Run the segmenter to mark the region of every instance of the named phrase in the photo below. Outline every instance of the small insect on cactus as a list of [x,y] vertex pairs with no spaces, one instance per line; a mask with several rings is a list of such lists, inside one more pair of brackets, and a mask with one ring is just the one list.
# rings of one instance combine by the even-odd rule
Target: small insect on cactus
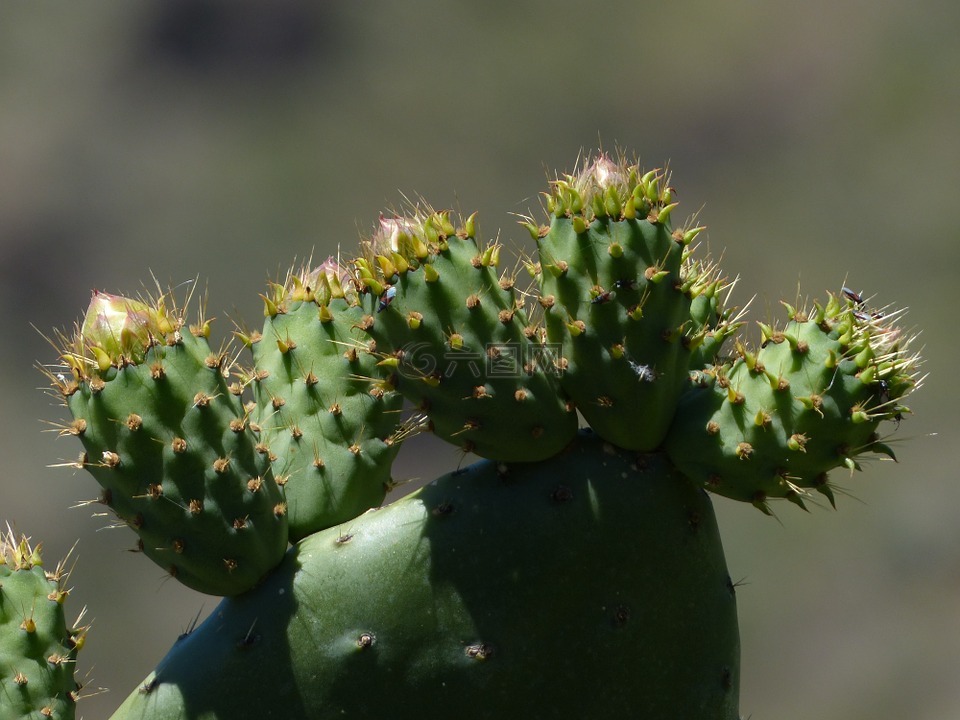
[[[264,327],[234,333],[249,352],[245,361],[210,345],[211,324],[201,315],[194,325],[170,293],[138,301],[96,292],[83,322],[59,339],[59,365],[46,371],[74,419],[61,430],[84,446],[77,463],[103,486],[101,501],[137,533],[139,549],[182,583],[224,598],[211,618],[180,639],[114,718],[285,718],[384,717],[396,715],[398,698],[418,717],[524,717],[739,718],[739,643],[735,597],[708,491],[747,502],[769,514],[778,498],[805,508],[812,497],[836,502],[830,471],[857,471],[865,453],[894,457],[880,430],[906,418],[906,398],[920,383],[918,358],[895,310],[875,307],[850,289],[787,310],[782,325],[762,325],[759,348],[737,337],[746,315],[725,303],[732,284],[697,244],[702,226],[678,223],[676,196],[665,173],[601,155],[552,183],[545,195],[545,217],[525,219],[538,255],[509,262],[500,243],[479,241],[476,217],[425,208],[381,220],[353,257],[294,270],[263,292]],[[482,459],[381,508],[399,445],[423,429]],[[20,713],[59,697],[66,718],[74,692],[64,672],[41,682],[4,659],[1,704]],[[5,618],[39,616],[35,594],[8,589],[9,566],[27,567],[30,548],[21,543],[0,569],[0,606]],[[54,656],[72,658],[86,631],[54,632]],[[18,658],[38,661],[44,650],[18,646]]]

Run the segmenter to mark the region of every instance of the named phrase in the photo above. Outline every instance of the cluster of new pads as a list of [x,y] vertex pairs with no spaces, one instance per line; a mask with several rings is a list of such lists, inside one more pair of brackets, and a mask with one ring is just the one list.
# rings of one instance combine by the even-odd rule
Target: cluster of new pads
[[548,341],[561,344],[561,384],[592,428],[615,445],[640,451],[664,450],[681,473],[711,491],[750,503],[769,513],[768,498],[786,498],[801,505],[812,488],[835,500],[826,472],[840,466],[859,470],[856,455],[872,452],[893,455],[876,433],[881,420],[900,420],[906,409],[900,402],[917,384],[918,357],[909,350],[910,338],[895,325],[900,313],[872,310],[858,294],[848,290],[804,311],[785,304],[790,322],[780,331],[761,323],[762,346],[754,351],[737,342],[732,355],[723,354],[723,343],[743,325],[732,308],[723,308],[721,295],[728,286],[712,261],[696,258],[693,242],[703,227],[671,229],[669,220],[676,204],[665,174],[599,157],[578,174],[557,179],[546,199],[552,218],[549,226],[528,225],[539,246],[539,280]]
[[77,655],[85,641],[88,627],[67,623],[63,607],[70,591],[65,586],[68,573],[64,563],[51,570],[45,570],[40,545],[32,546],[25,536],[18,537],[9,529],[0,539],[0,706],[4,720],[16,720],[30,718],[50,718],[66,720],[72,718],[80,687],[75,678],[75,666]]
[[[744,325],[743,314],[724,304],[731,284],[697,245],[699,225],[672,226],[677,204],[666,173],[600,155],[553,182],[544,197],[547,220],[523,222],[536,244],[536,256],[506,262],[501,243],[477,241],[476,218],[427,209],[382,219],[354,256],[293,270],[265,290],[263,330],[237,330],[241,353],[211,347],[209,320],[188,324],[185,306],[168,293],[141,301],[95,292],[84,320],[57,341],[61,364],[47,373],[73,417],[60,434],[79,437],[85,451],[72,466],[90,471],[104,488],[100,500],[139,535],[138,549],[190,588],[227,597],[209,620],[178,643],[116,717],[368,717],[388,715],[399,696],[417,696],[425,717],[537,715],[546,701],[579,716],[737,717],[739,654],[735,601],[706,489],[769,511],[772,498],[800,504],[817,493],[834,502],[831,469],[858,469],[865,454],[894,455],[879,433],[881,421],[900,422],[906,397],[918,384],[918,360],[894,310],[874,308],[852,290],[788,310],[783,326],[761,325],[760,347],[729,341]],[[486,461],[444,477],[380,512],[400,442],[422,428]],[[50,658],[72,657],[84,634],[60,630],[51,645],[21,648],[21,657],[44,658],[59,679],[42,684],[25,670],[14,670],[15,692],[70,699],[69,681]],[[0,567],[1,633],[41,617],[39,596],[14,592],[11,578],[36,564],[19,548]]]
[[[434,432],[466,450],[492,459],[534,461],[555,454],[572,437],[574,407],[597,434],[618,447],[641,452],[663,451],[689,479],[711,491],[751,503],[768,513],[769,498],[785,498],[799,504],[812,488],[835,500],[826,473],[835,467],[859,468],[856,456],[873,451],[893,456],[876,432],[882,419],[899,421],[906,409],[901,401],[916,385],[917,356],[909,352],[909,339],[895,325],[899,313],[873,310],[851,290],[801,311],[786,305],[790,322],[780,330],[761,324],[762,346],[752,351],[738,341],[729,355],[723,344],[743,326],[741,316],[721,302],[730,286],[711,259],[697,257],[695,240],[703,227],[671,228],[670,219],[677,204],[664,173],[601,157],[586,163],[582,172],[557,179],[545,197],[550,224],[525,223],[538,246],[538,261],[526,263],[537,281],[534,293],[519,293],[513,271],[499,272],[500,244],[481,246],[475,239],[473,215],[457,228],[448,213],[426,212],[385,220],[354,265],[367,314],[360,324],[396,375],[396,388],[425,414]],[[530,296],[542,310],[543,326],[532,323]]]
[[[385,217],[354,259],[295,270],[264,292],[264,329],[235,333],[251,352],[250,366],[239,369],[226,348],[211,349],[209,320],[187,325],[185,305],[175,307],[169,293],[148,301],[95,293],[83,322],[58,344],[69,374],[50,374],[74,418],[61,432],[81,438],[85,451],[75,465],[90,471],[105,489],[100,499],[140,536],[139,549],[184,583],[204,592],[229,596],[249,589],[277,564],[288,543],[347,521],[380,504],[392,482],[390,468],[402,439],[424,427],[466,452],[503,462],[537,462],[558,454],[572,441],[581,418],[603,439],[627,451],[664,451],[676,468],[698,486],[767,509],[770,498],[786,498],[801,505],[811,489],[834,499],[827,472],[836,467],[859,468],[857,456],[871,451],[893,455],[876,433],[881,420],[899,420],[906,409],[901,402],[916,384],[917,357],[896,324],[898,313],[872,309],[851,291],[800,311],[787,305],[789,320],[781,330],[762,325],[762,346],[752,351],[739,342],[726,354],[724,344],[744,323],[722,300],[731,286],[714,263],[695,252],[700,226],[671,227],[677,204],[665,173],[601,155],[553,182],[544,199],[550,223],[524,222],[536,242],[538,258],[504,264],[500,242],[478,243],[474,215],[458,223],[449,212],[415,211],[408,217]],[[516,285],[524,265],[534,279],[529,288]],[[415,410],[412,419],[401,415],[404,397]]]
[[95,291],[84,319],[70,336],[60,336],[61,357],[71,374],[49,374],[74,418],[60,433],[79,437],[85,450],[72,466],[89,470],[103,486],[102,502],[139,535],[138,549],[183,583],[208,594],[235,595],[249,590],[277,565],[290,542],[351,519],[381,503],[391,483],[390,466],[403,436],[411,431],[400,415],[402,398],[392,388],[389,374],[380,372],[377,359],[360,342],[356,327],[363,317],[353,285],[333,261],[289,274],[284,283],[272,284],[264,298],[266,319],[263,331],[235,333],[252,353],[252,366],[240,367],[226,347],[213,351],[209,343],[210,321],[187,324],[185,305],[169,308],[170,294],[140,301]]

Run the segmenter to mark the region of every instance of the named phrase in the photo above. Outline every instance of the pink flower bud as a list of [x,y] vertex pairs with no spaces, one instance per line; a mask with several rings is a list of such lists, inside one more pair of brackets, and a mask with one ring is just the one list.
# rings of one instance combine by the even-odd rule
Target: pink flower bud
[[153,338],[162,337],[171,329],[162,309],[151,307],[142,302],[98,291],[94,291],[81,328],[81,337],[83,346],[93,351],[101,365],[106,361],[113,363],[122,356],[126,361],[135,363],[141,361]]

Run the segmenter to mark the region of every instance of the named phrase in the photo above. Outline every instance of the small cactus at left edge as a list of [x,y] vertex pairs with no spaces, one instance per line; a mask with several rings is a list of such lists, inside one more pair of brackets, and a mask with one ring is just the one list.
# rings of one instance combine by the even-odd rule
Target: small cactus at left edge
[[227,378],[229,363],[226,351],[213,352],[208,343],[209,321],[186,327],[183,309],[168,309],[162,297],[155,302],[143,302],[95,292],[84,320],[72,337],[61,338],[61,360],[72,370],[72,377],[50,374],[53,384],[74,417],[61,434],[77,436],[86,450],[73,465],[88,470],[103,487],[102,502],[139,535],[138,549],[185,585],[209,594],[232,595],[250,589],[278,562],[287,545],[286,507],[265,453],[260,453],[246,413]]
[[65,587],[68,572],[63,561],[50,571],[45,569],[39,545],[31,546],[27,537],[17,537],[10,529],[0,539],[0,718],[7,720],[50,718],[57,720],[70,720],[75,717],[75,705],[80,687],[74,676],[77,654],[84,644],[88,627],[67,624],[64,607],[69,592]]
[[252,418],[269,450],[277,480],[282,482],[287,503],[290,538],[295,541],[312,533],[346,521],[381,503],[391,484],[390,467],[409,428],[401,421],[402,396],[393,389],[392,373],[378,368],[378,358],[371,353],[366,335],[359,329],[364,314],[352,282],[336,261],[330,259],[318,266],[290,272],[284,283],[274,283],[264,299],[266,321],[262,333],[244,335],[244,341],[252,348],[254,367],[249,374],[256,405]]

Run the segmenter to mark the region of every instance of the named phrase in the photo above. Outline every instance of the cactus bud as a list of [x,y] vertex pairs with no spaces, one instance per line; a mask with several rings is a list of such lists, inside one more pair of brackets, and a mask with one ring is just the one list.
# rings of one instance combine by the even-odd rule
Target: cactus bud
[[94,291],[81,328],[82,343],[94,353],[102,371],[105,360],[108,365],[115,362],[121,357],[134,364],[142,362],[146,350],[155,338],[164,336],[174,328],[161,307],[152,307],[142,302],[98,291]]

